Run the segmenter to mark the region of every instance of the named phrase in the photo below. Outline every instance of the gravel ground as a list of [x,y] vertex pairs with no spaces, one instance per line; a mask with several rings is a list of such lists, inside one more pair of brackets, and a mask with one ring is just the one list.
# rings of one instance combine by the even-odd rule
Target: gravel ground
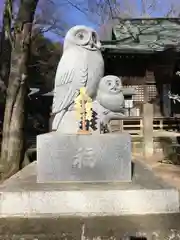
[[171,239],[175,240],[180,239],[180,214],[165,214],[167,215],[131,216],[121,217],[75,218],[46,218],[26,219],[24,218],[0,219],[0,239],[24,240],[37,239],[35,240],[47,239],[52,240],[56,239],[67,240],[104,240],[137,239],[160,240]]

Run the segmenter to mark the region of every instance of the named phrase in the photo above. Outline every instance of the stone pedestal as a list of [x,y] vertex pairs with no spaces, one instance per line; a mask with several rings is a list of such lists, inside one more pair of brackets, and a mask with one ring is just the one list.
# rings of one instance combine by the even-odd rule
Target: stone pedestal
[[45,218],[49,216],[52,218],[57,217],[67,217],[68,219],[71,217],[86,217],[123,216],[129,216],[129,223],[132,219],[132,215],[140,215],[166,213],[179,213],[179,194],[178,190],[166,184],[156,177],[150,169],[138,162],[134,162],[133,167],[133,174],[131,182],[117,183],[63,183],[37,183],[36,179],[37,171],[37,166],[35,161],[4,182],[0,187],[1,196],[0,201],[0,217],[20,217],[33,218],[40,217]]
[[76,135],[78,134],[67,135],[57,132],[51,132],[53,133],[42,134],[37,137],[37,182],[105,182],[131,181],[131,138],[129,134],[111,134],[89,135]]

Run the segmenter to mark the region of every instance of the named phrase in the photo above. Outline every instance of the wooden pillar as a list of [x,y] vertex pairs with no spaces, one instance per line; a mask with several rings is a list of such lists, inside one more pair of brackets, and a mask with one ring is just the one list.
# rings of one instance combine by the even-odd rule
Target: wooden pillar
[[147,158],[152,156],[154,151],[153,148],[154,148],[153,145],[153,104],[149,103],[148,102],[148,86],[145,80],[144,87],[144,96],[143,113],[143,147],[144,157]]
[[143,108],[143,131],[144,143],[143,141],[144,147],[144,157],[147,158],[152,156],[153,154],[153,105],[149,103],[144,103]]
[[170,84],[163,84],[162,95],[163,103],[162,101],[163,107],[163,116],[168,117],[172,116],[171,115],[171,100],[168,96],[168,93],[171,89]]

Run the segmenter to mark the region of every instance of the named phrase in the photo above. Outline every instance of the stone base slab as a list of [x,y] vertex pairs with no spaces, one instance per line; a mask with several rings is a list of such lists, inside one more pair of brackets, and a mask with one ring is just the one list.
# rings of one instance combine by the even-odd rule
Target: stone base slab
[[[94,216],[118,216],[138,214],[138,215],[147,214],[174,213],[179,211],[179,192],[175,189],[168,187],[160,182],[156,179],[149,179],[149,182],[153,182],[151,186],[142,186],[147,184],[143,179],[138,178],[131,183],[121,184],[117,183],[103,184],[98,183],[96,184],[63,184],[59,183],[55,184],[48,184],[36,183],[36,162],[34,162],[2,184],[0,188],[1,195],[0,202],[0,217],[30,217],[53,216],[81,216],[85,217]],[[150,170],[144,169],[144,175]],[[141,186],[140,181],[144,181]],[[137,168],[141,168],[140,164]]]
[[91,216],[114,216],[138,214],[173,213],[179,211],[179,196],[177,190],[105,190],[101,190],[69,191],[48,191],[42,189],[41,191],[5,192],[1,193],[1,205],[0,216],[2,217],[19,216],[34,217],[43,215],[48,216],[52,215],[57,216],[82,216],[86,217]]

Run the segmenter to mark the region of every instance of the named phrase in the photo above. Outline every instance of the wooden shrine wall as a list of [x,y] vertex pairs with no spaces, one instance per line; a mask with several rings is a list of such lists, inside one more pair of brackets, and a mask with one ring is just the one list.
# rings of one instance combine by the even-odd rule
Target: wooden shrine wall
[[[142,106],[143,102],[147,101],[153,104],[154,110],[154,117],[166,116],[167,117],[171,115],[171,107],[172,103],[167,96],[168,91],[172,89],[171,88],[173,77],[173,65],[169,64],[163,64],[156,56],[138,55],[118,55],[110,54],[107,56],[105,56],[105,73],[106,75],[110,74],[120,76],[122,77],[123,86],[128,88],[131,87],[136,88],[137,94],[133,96],[134,104],[137,108],[139,108],[142,116]],[[166,102],[166,106],[165,106],[164,102]]]

